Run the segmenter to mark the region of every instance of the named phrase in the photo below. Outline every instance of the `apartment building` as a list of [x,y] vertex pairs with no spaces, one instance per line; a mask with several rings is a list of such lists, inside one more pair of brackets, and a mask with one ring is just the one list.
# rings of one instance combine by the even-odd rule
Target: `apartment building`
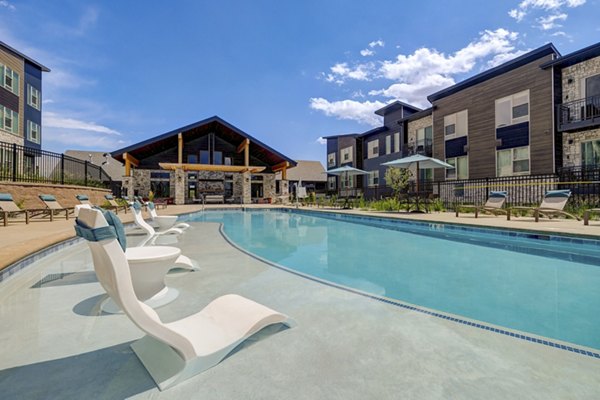
[[42,117],[42,72],[50,72],[48,68],[4,43],[0,41],[0,142],[13,143],[25,146],[40,149],[42,141],[41,121]]
[[600,164],[600,42],[593,45],[558,58],[542,65],[542,68],[549,70],[556,78],[554,87],[556,102],[557,146],[561,151],[559,164],[566,168],[577,168],[588,169],[592,167],[597,168]]

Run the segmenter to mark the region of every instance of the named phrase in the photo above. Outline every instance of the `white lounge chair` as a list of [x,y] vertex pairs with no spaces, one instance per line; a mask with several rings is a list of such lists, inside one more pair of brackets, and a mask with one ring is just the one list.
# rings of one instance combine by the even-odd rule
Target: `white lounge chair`
[[176,224],[178,216],[164,215],[159,216],[156,211],[156,205],[152,202],[146,202],[147,208],[150,215],[151,219],[157,226],[160,231],[164,231],[169,229],[173,227],[183,230],[187,229],[191,226],[189,224],[182,222]]
[[164,390],[216,365],[242,342],[268,325],[282,323],[291,326],[296,325],[289,317],[246,298],[233,294],[222,296],[214,300],[198,313],[169,323],[162,322],[157,313],[137,298],[133,286],[129,265],[124,253],[115,235],[107,234],[99,230],[107,230],[107,223],[101,211],[81,209],[78,219],[80,229],[93,238],[88,243],[91,250],[95,269],[98,279],[104,288],[136,326],[146,333],[145,337],[135,342],[131,346],[160,389]]
[[[193,271],[198,269],[197,264],[187,257],[181,254],[181,250],[175,247],[159,246],[127,248],[126,239],[121,222],[115,215],[104,214],[108,220],[108,225],[112,227],[117,234],[119,242],[130,265],[133,285],[137,298],[154,308],[161,307],[176,299],[179,293],[176,289],[168,288],[164,281],[166,275],[172,268],[185,268]],[[115,314],[121,311],[120,307],[110,298],[101,304],[102,311]],[[78,205],[78,214],[83,209],[91,210],[90,205]]]
[[145,231],[148,236],[154,237],[162,235],[175,234],[179,235],[183,233],[183,230],[178,228],[172,227],[164,231],[156,232],[153,227],[148,224],[143,218],[141,208],[142,206],[138,201],[131,203],[130,207],[134,217],[135,224],[144,231]]

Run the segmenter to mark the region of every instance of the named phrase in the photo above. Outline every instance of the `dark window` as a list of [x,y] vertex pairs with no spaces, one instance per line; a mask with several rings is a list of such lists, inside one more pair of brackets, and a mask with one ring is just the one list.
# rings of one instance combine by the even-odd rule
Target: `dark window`
[[451,135],[455,134],[455,128],[456,128],[455,124],[453,124],[445,126],[445,135]]
[[198,156],[195,154],[191,154],[187,156],[188,161],[186,161],[190,164],[197,164],[198,162]]
[[254,181],[261,181],[263,180],[263,176],[261,175],[252,175],[251,180]]
[[204,150],[203,150],[201,151],[200,152],[200,164],[210,164],[210,154],[208,151]]
[[220,151],[214,151],[213,154],[213,164],[218,165],[222,165],[223,163],[223,153]]
[[188,174],[188,180],[196,180],[197,178],[197,174],[193,173],[189,173],[191,174]]
[[586,81],[586,97],[600,96],[600,74],[587,78]]
[[169,181],[156,180],[152,180],[154,181],[151,181],[151,189],[155,196],[159,198],[164,197],[170,197],[170,185]]
[[151,174],[150,178],[154,180],[154,179],[159,180],[157,179],[165,180],[169,180],[170,178],[170,173],[168,172],[151,172]]
[[521,105],[515,106],[512,109],[512,118],[514,119],[526,116],[528,115],[528,104],[526,103]]
[[232,165],[232,158],[230,157],[225,157],[224,160],[224,165]]

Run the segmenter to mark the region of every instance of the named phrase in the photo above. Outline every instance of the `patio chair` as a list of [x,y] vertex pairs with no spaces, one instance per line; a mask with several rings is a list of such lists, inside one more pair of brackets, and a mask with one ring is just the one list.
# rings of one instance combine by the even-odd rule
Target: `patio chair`
[[502,208],[506,201],[508,195],[506,191],[490,191],[489,197],[484,205],[480,206],[472,205],[462,205],[456,207],[456,217],[459,217],[459,209],[461,208],[474,209],[475,214],[475,218],[478,218],[479,213],[489,213],[495,215],[504,214],[505,216],[508,212],[507,210]]
[[187,229],[191,226],[189,224],[182,222],[176,224],[178,216],[164,215],[159,216],[156,211],[156,205],[152,202],[147,202],[147,208],[149,213],[152,221],[156,224],[161,231],[167,230],[173,227],[183,230]]
[[[13,217],[20,214],[24,214],[25,218],[25,223],[29,224],[30,217],[41,214],[47,214],[47,209],[21,209],[15,204],[11,194],[7,193],[0,193],[0,217],[2,218],[4,226],[7,226],[9,218]],[[54,215],[50,214],[50,220],[53,221],[53,216]]]
[[533,211],[535,220],[535,222],[539,222],[539,217],[544,216],[550,218],[561,215],[563,216],[570,217],[579,221],[580,218],[564,211],[563,210],[571,194],[571,190],[551,190],[546,192],[539,207],[511,207],[507,213],[507,220],[510,220],[512,210],[518,210]]
[[93,205],[89,200],[89,198],[87,195],[81,194],[79,194],[75,196],[76,198],[80,203],[80,204],[84,204]]
[[39,195],[40,200],[43,202],[51,216],[52,217],[55,213],[59,213],[64,212],[67,220],[69,219],[69,214],[75,212],[73,207],[67,208],[69,207],[63,207],[56,199],[53,195],[47,195],[41,194],[43,195]]
[[119,209],[123,209],[127,214],[128,205],[119,205],[111,194],[108,194],[104,196],[110,205],[110,208],[115,210],[116,213],[118,213]]
[[153,227],[146,222],[143,218],[141,208],[142,207],[140,203],[136,201],[137,202],[132,203],[130,207],[132,212],[134,215],[134,221],[137,227],[141,228],[150,237],[154,238],[158,236],[164,235],[173,234],[179,235],[183,233],[183,229],[172,227],[164,231],[156,232]]
[[99,210],[83,210],[78,220],[78,233],[86,238],[91,251],[95,270],[99,281],[112,299],[118,304],[133,323],[147,335],[130,346],[161,390],[165,390],[218,364],[241,343],[267,326],[281,323],[291,327],[296,324],[289,317],[258,303],[235,294],[224,295],[214,300],[199,312],[172,322],[164,323],[153,309],[139,300],[134,289],[129,264],[121,246],[118,242],[116,232],[108,227],[107,221]]

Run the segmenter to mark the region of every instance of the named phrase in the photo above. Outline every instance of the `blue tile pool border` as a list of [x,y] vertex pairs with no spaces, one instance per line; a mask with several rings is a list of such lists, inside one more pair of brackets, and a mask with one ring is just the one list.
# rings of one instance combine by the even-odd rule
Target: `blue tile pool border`
[[[408,310],[417,312],[456,323],[487,331],[546,346],[565,351],[598,359],[600,359],[600,353],[572,345],[563,344],[548,338],[538,337],[490,325],[473,320],[464,319],[459,317],[417,306],[397,300],[364,292],[353,288],[338,284],[306,274],[297,271],[266,259],[244,249],[228,237],[224,230],[224,225],[220,224],[219,232],[230,245],[247,255],[270,266],[314,282],[338,289],[380,302]],[[288,210],[292,212],[305,213],[305,209],[300,211],[285,209],[268,209],[274,211]],[[316,212],[316,216],[320,216],[324,213]],[[258,211],[265,211],[262,209],[255,209]]]

